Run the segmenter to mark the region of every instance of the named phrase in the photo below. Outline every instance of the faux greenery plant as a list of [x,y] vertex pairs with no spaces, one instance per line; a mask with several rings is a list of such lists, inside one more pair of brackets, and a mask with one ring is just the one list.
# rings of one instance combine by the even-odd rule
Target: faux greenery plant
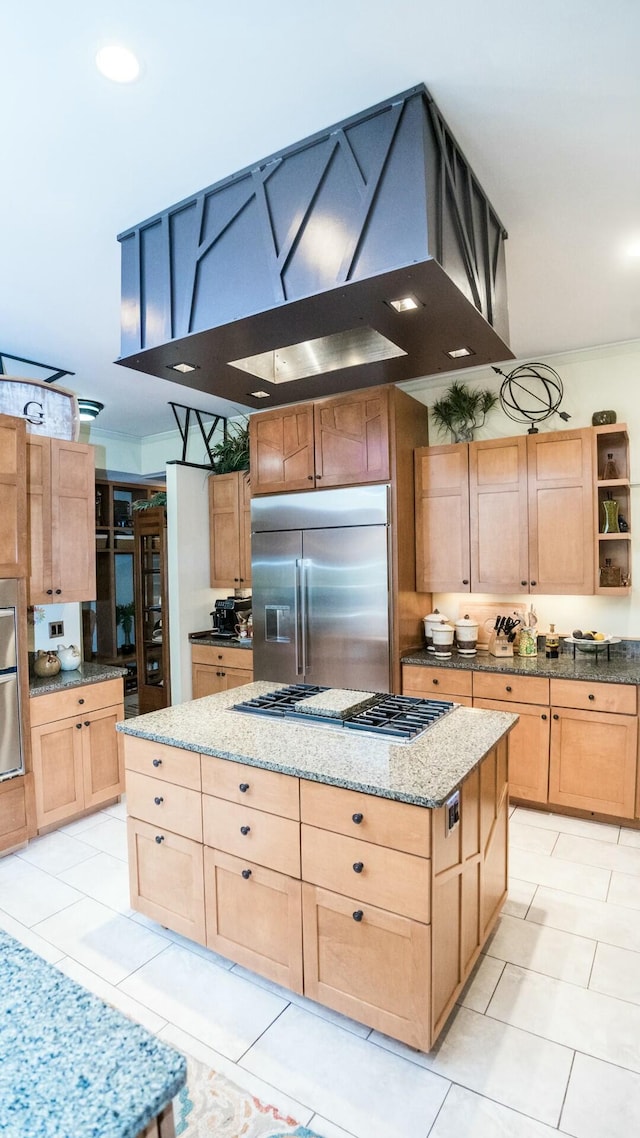
[[135,607],[134,602],[127,602],[129,603],[116,605],[116,619],[117,625],[122,627],[125,643],[128,648],[131,644],[131,636],[135,611]]
[[216,474],[227,473],[232,471],[249,469],[249,428],[248,419],[241,422],[233,421],[228,424],[226,437],[218,442],[213,448],[213,469]]
[[473,389],[464,383],[455,380],[441,398],[434,403],[431,409],[431,415],[441,432],[449,431],[453,434],[455,442],[470,441],[473,437],[473,431],[484,424],[487,413],[498,403],[498,395],[488,390]]

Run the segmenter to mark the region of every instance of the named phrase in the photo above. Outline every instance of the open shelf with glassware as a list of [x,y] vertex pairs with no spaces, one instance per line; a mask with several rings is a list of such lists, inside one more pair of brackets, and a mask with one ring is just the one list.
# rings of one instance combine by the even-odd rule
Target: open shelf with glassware
[[626,424],[608,424],[594,428],[594,469],[595,477],[594,510],[594,523],[596,534],[595,592],[600,595],[617,596],[629,595],[631,588],[631,491],[629,461],[629,440]]

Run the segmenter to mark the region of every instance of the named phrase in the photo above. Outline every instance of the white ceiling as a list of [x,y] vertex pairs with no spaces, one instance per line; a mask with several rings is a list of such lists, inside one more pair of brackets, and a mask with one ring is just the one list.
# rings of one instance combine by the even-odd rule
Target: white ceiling
[[[253,162],[422,81],[427,85],[508,231],[507,261],[511,346],[519,359],[640,337],[640,259],[627,256],[628,244],[640,241],[640,4],[635,0],[452,0],[329,0],[309,5],[292,0],[224,2],[217,0],[104,0],[100,5],[72,0],[24,0],[4,5],[0,20],[2,55],[0,217],[0,350],[63,367],[77,374],[63,385],[106,404],[96,426],[138,437],[174,428],[169,399],[231,415],[232,404],[112,364],[119,353],[119,232]],[[94,67],[95,50],[109,42],[125,43],[138,54],[144,73],[134,85],[116,85],[103,78]]]

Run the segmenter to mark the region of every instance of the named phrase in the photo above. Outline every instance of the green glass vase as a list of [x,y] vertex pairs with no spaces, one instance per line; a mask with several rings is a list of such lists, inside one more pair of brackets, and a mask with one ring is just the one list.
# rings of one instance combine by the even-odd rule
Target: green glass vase
[[604,533],[616,533],[620,532],[619,526],[618,515],[619,507],[618,502],[614,499],[605,499],[602,503],[604,517],[602,531]]

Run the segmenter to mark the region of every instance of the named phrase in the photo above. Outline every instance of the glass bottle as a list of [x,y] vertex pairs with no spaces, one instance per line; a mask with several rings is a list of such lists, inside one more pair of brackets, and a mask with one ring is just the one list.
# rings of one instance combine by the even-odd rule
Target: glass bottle
[[545,638],[545,652],[546,658],[553,659],[557,659],[559,656],[559,637],[555,632],[554,624],[550,624],[548,633]]
[[602,503],[604,518],[601,532],[606,533],[616,533],[620,532],[618,519],[619,505],[617,500],[613,499],[610,492]]
[[619,478],[619,473],[617,464],[613,457],[613,453],[609,452],[607,455],[607,459],[604,465],[602,480],[614,480]]
[[621,577],[621,571],[620,567],[613,564],[611,558],[606,558],[604,565],[600,567],[600,583],[601,587],[618,587],[622,584]]

